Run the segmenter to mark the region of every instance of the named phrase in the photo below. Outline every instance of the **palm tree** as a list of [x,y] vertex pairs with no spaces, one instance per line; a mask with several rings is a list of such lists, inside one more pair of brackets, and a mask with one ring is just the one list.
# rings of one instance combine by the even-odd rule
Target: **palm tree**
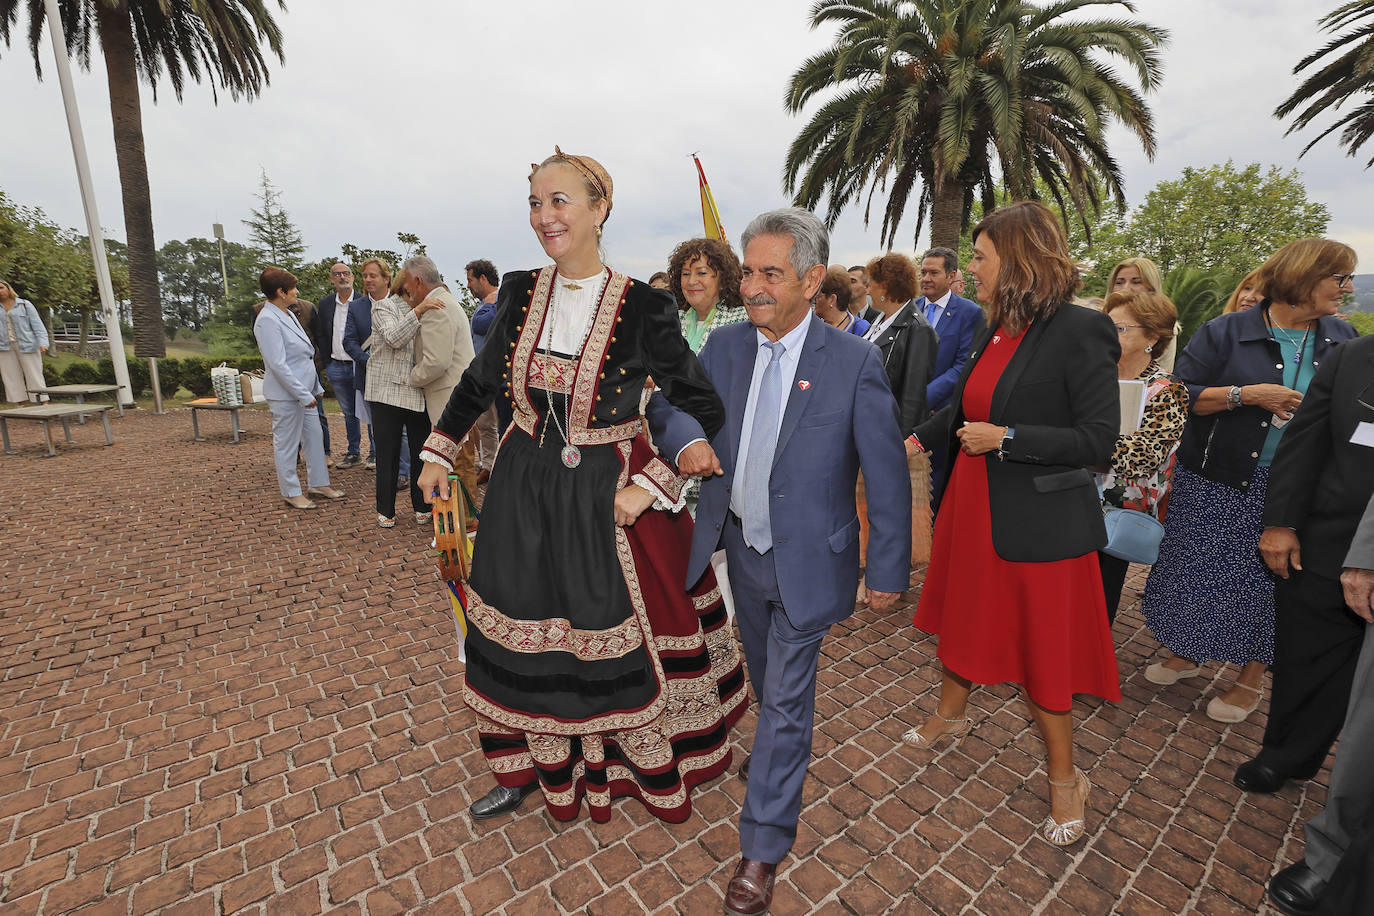
[[[890,247],[913,190],[919,185],[916,236],[929,214],[933,243],[955,248],[975,195],[991,210],[998,177],[1015,199],[1035,198],[1037,177],[1065,215],[1071,207],[1086,231],[1102,202],[1102,189],[1124,209],[1121,169],[1106,146],[1105,129],[1115,119],[1132,131],[1152,158],[1155,148],[1153,117],[1141,94],[1156,88],[1162,71],[1158,53],[1168,40],[1167,32],[1130,18],[1082,18],[1080,10],[1098,5],[1135,9],[1127,0],[1058,0],[1043,6],[1023,0],[819,0],[810,11],[813,29],[835,22],[840,28],[832,47],[805,61],[793,75],[784,101],[789,113],[799,113],[818,93],[833,92],[789,146],[783,184],[799,206],[816,208],[827,195],[826,219],[829,224],[867,188],[866,224],[878,189],[891,190],[883,214],[882,239]],[[1107,63],[1113,58],[1131,68],[1142,90],[1136,90]]]
[[[186,76],[199,83],[204,72],[209,75],[213,94],[216,85],[227,89],[233,99],[255,97],[269,80],[261,45],[264,41],[279,60],[284,62],[281,33],[269,11],[269,0],[60,0],[60,14],[68,48],[83,68],[89,69],[93,32],[98,38],[105,62],[127,238],[136,357],[158,358],[166,355],[138,82],[140,74],[155,91],[164,71],[180,101]],[[28,40],[41,79],[40,48],[45,21],[43,0],[0,0],[0,35],[8,49],[11,30],[23,7],[28,13]]]
[[[1285,135],[1305,127],[1322,114],[1336,110],[1353,98],[1363,102],[1323,131],[1302,150],[1303,155],[1325,137],[1341,128],[1340,143],[1352,157],[1374,133],[1374,3],[1367,0],[1344,3],[1318,22],[1324,31],[1336,32],[1348,26],[1355,26],[1351,31],[1333,38],[1326,45],[1301,60],[1292,70],[1295,76],[1333,54],[1342,52],[1309,76],[1275,111],[1275,116],[1282,119],[1297,112]],[[1373,157],[1364,166],[1374,165]]]

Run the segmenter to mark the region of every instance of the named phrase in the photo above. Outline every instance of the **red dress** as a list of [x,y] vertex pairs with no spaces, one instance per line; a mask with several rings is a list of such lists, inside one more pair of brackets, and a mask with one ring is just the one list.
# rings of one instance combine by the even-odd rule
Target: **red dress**
[[[1025,686],[1032,700],[1048,710],[1070,710],[1074,693],[1088,693],[1110,700],[1121,700],[1118,673],[1096,553],[1052,562],[1010,562],[998,556],[993,545],[985,456],[971,457],[959,451],[938,515],[931,560],[914,620],[915,626],[940,636],[937,654],[951,672],[981,685],[1013,681]],[[999,330],[982,353],[965,386],[962,403],[964,416],[970,422],[987,420],[995,386],[1024,335],[1012,339]]]

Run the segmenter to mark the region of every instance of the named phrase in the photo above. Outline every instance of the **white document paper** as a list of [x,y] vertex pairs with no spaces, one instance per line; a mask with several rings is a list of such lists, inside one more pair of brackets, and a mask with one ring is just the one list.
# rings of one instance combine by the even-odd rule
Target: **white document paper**
[[1119,380],[1120,414],[1120,435],[1132,435],[1138,430],[1141,424],[1146,401],[1146,389],[1144,381],[1137,379]]
[[1350,440],[1351,443],[1368,447],[1374,447],[1374,422],[1363,422],[1359,423]]

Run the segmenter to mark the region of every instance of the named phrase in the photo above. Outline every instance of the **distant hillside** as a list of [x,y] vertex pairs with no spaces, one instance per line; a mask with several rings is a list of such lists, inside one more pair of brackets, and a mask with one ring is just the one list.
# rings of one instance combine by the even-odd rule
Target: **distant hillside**
[[1354,276],[1354,297],[1356,306],[1362,311],[1374,312],[1374,273]]

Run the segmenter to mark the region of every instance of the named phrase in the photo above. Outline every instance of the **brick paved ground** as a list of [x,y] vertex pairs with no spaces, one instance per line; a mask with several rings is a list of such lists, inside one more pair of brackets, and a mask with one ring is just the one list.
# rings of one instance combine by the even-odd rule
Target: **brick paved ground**
[[[735,823],[744,786],[731,774],[695,793],[696,812],[685,825],[661,825],[625,799],[608,825],[554,823],[530,800],[515,818],[478,826],[464,812],[491,784],[459,693],[462,673],[423,533],[411,523],[383,532],[372,523],[370,474],[360,469],[335,474],[349,498],[312,514],[288,511],[276,496],[266,413],[249,412],[245,442],[232,447],[212,416],[203,427],[222,438],[193,444],[186,410],[114,420],[115,448],[87,428],[54,459],[43,459],[38,430],[18,425],[19,456],[0,456],[4,578],[0,614],[0,914],[399,914],[715,914],[738,851]],[[1136,610],[1137,574],[1115,629],[1126,697],[1121,704],[1079,703],[1079,761],[1093,781],[1089,841],[1062,852],[1033,834],[1048,807],[1041,748],[1012,689],[997,686],[974,694],[980,725],[962,748],[929,759],[900,745],[899,733],[935,707],[933,641],[910,628],[908,605],[884,616],[865,611],[836,629],[824,652],[816,743],[799,840],[779,883],[774,914],[1247,913],[1261,906],[1262,883],[1274,868],[1302,853],[1301,825],[1323,802],[1326,780],[1246,799],[1228,781],[1234,765],[1255,751],[1263,720],[1224,728],[1201,713],[1218,671],[1175,688],[1155,688],[1139,672],[1153,648]],[[747,747],[754,722],[750,715],[737,736]]]

